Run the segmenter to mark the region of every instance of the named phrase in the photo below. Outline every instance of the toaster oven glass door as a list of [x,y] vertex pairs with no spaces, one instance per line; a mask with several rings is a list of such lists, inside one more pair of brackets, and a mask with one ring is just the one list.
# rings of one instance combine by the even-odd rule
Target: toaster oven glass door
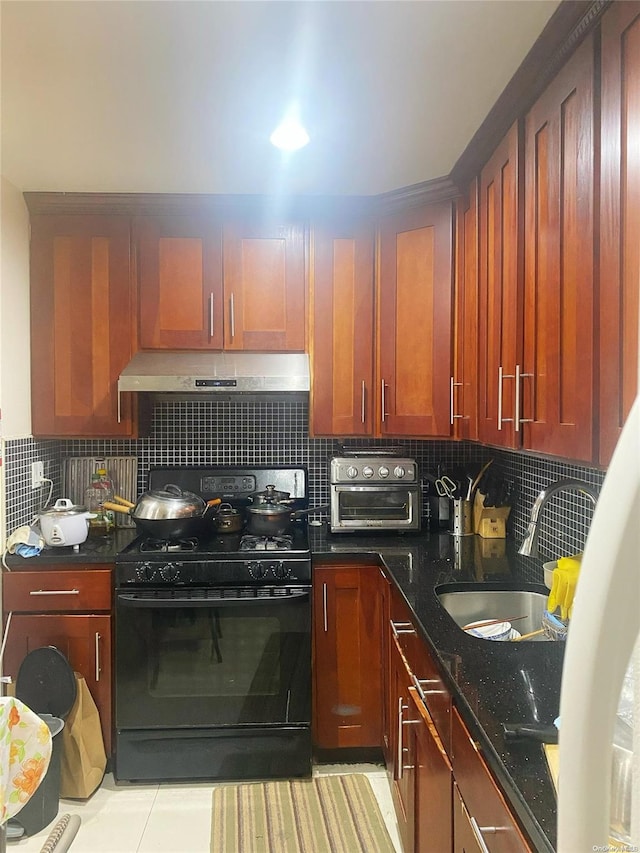
[[419,529],[420,523],[419,492],[417,488],[412,488],[381,485],[360,486],[350,485],[346,486],[334,485],[332,489],[331,502],[331,529],[365,529],[376,528],[393,530],[412,529]]

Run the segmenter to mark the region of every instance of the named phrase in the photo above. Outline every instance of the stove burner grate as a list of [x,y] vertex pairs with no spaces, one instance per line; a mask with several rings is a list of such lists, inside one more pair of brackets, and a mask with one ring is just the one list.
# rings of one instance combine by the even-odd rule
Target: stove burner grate
[[189,538],[172,540],[168,540],[152,538],[146,538],[140,544],[139,548],[140,552],[149,553],[172,552],[191,552],[196,550],[199,544],[197,538]]
[[240,545],[240,551],[246,551],[279,550],[291,550],[293,541],[292,536],[286,535],[275,537],[269,537],[248,535],[244,535],[241,540]]

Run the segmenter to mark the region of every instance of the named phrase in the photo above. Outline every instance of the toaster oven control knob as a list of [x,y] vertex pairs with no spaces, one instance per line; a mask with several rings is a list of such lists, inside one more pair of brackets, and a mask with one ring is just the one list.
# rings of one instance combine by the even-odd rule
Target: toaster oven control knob
[[346,476],[350,479],[354,479],[357,477],[358,471],[358,469],[354,466],[352,465],[347,468],[346,472]]
[[363,477],[367,479],[373,478],[374,474],[374,470],[373,468],[369,466],[365,466],[362,471]]
[[164,581],[173,582],[179,579],[180,575],[180,571],[178,565],[173,563],[166,563],[160,570],[160,576]]
[[264,578],[267,573],[267,566],[260,561],[252,561],[247,564],[248,571],[251,577],[256,580]]
[[406,472],[404,467],[400,466],[396,466],[394,470],[394,475],[396,478],[401,479],[404,477]]
[[380,478],[385,479],[388,477],[390,472],[388,467],[386,466],[381,466],[378,470],[378,474]]

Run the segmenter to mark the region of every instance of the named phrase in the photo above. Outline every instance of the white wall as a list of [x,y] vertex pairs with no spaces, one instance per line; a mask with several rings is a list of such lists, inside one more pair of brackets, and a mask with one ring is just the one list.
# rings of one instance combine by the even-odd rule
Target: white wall
[[3,176],[1,187],[0,266],[0,404],[2,412],[2,435],[4,439],[31,436],[30,373],[29,223],[28,212],[21,192]]

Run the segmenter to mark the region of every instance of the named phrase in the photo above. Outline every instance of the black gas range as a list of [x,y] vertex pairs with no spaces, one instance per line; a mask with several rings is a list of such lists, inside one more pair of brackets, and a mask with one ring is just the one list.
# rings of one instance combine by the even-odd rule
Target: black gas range
[[[205,525],[196,539],[160,542],[140,536],[117,556],[115,576],[115,752],[114,773],[116,780],[263,779],[311,775],[311,563],[306,524],[303,520],[292,523],[285,537],[263,539],[240,533],[219,534]],[[251,493],[264,491],[269,484],[292,495],[294,509],[307,507],[307,476],[304,468],[193,468],[153,469],[148,483],[151,490],[173,483],[208,500],[216,496],[238,508],[246,507]]]
[[[235,533],[218,533],[212,524],[203,523],[201,535],[177,540],[157,540],[141,534],[116,556],[116,587],[151,584],[164,585],[275,584],[311,581],[311,563],[306,519],[293,521],[286,535],[275,537],[260,537],[251,535],[245,530]],[[254,467],[250,468],[160,468],[150,470],[149,489],[159,489],[170,483],[202,496],[205,501],[218,497],[240,511],[250,505],[251,494],[265,490],[268,485],[274,485],[277,490],[290,493],[292,511],[308,508],[307,471],[303,468],[275,467]]]

